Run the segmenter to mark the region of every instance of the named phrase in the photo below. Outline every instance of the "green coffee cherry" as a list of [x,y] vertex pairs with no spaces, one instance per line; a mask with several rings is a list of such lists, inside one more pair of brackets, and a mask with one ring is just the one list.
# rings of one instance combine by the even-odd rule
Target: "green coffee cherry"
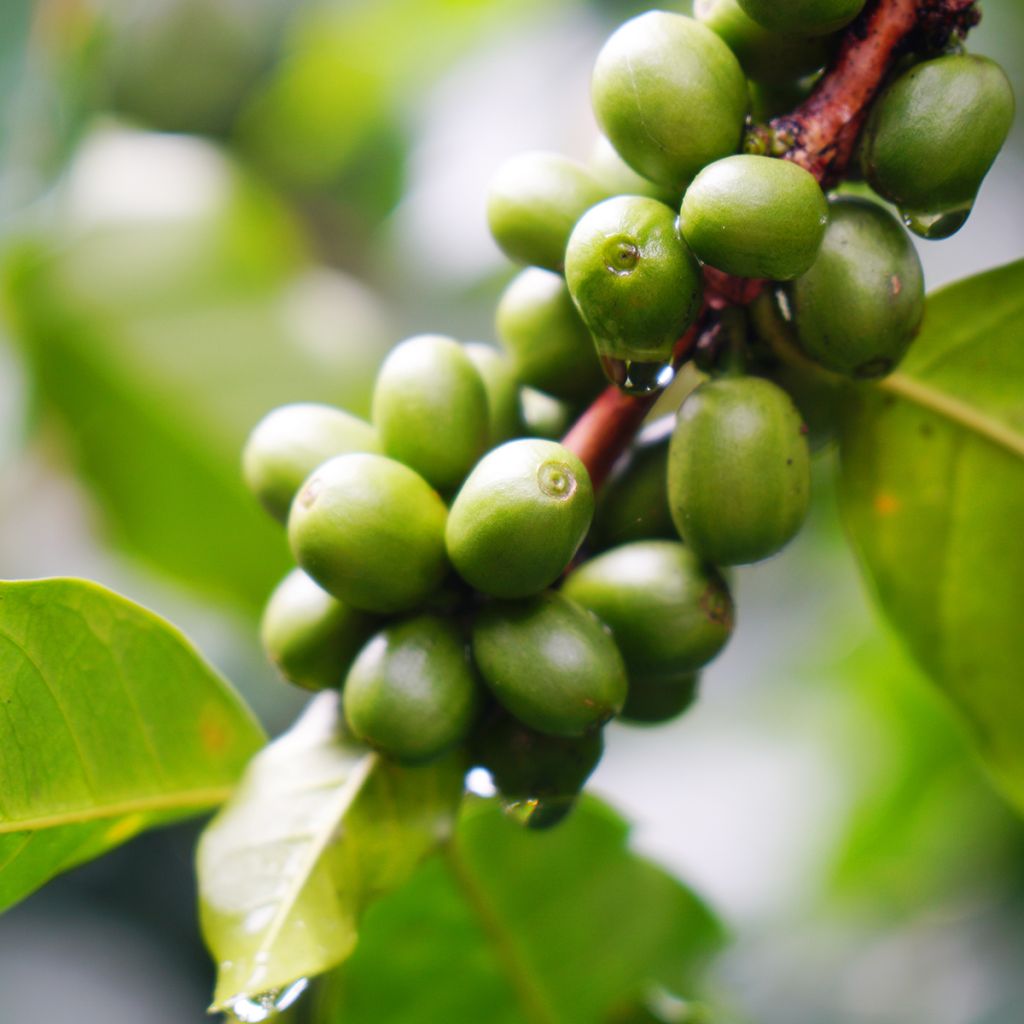
[[638,195],[656,199],[670,206],[677,208],[681,199],[682,189],[678,190],[657,184],[642,176],[625,162],[605,136],[599,135],[591,152],[590,165],[592,172],[604,185],[609,196],[622,195]]
[[660,724],[676,718],[690,708],[696,699],[700,677],[695,673],[661,675],[630,672],[628,697],[620,716],[623,721],[638,724]]
[[439,495],[414,470],[383,456],[354,454],[336,457],[323,464],[307,480],[294,501],[288,523],[289,540],[298,564],[323,588],[355,609],[390,614],[414,608],[439,587],[448,569],[444,546],[446,509]]
[[385,454],[413,469],[439,491],[456,487],[486,448],[490,427],[488,399],[484,383],[472,360],[458,343],[449,338],[435,335],[421,335],[406,340],[393,349],[380,368],[373,393],[372,416]]
[[550,440],[559,440],[567,431],[573,419],[573,409],[568,403],[533,388],[525,387],[520,390],[520,409],[527,435]]
[[738,0],[739,5],[750,18],[767,29],[775,32],[814,35],[826,34],[838,30],[854,19],[864,6],[866,0]]
[[688,245],[703,262],[735,276],[789,280],[805,272],[813,262],[823,238],[828,218],[828,203],[813,175],[790,161],[747,154],[725,158],[706,167],[689,187],[683,200],[679,224]]
[[523,429],[518,382],[514,368],[509,358],[494,346],[479,342],[469,342],[462,347],[475,366],[484,385],[487,397],[489,414],[488,449],[523,434]]
[[496,329],[499,338],[511,357],[517,378],[523,383],[560,398],[585,401],[592,397],[603,385],[603,377],[589,332],[577,312],[562,275],[536,268],[529,268],[520,273],[509,285],[499,301],[496,316]]
[[336,455],[357,452],[379,452],[379,444],[376,433],[370,425],[346,412],[327,405],[308,403],[297,403],[280,407],[267,414],[251,432],[243,453],[243,475],[248,486],[274,518],[285,521],[293,499],[303,482],[316,467]]
[[594,613],[611,630],[632,681],[633,674],[679,675],[702,667],[720,652],[732,633],[734,613],[732,600],[725,582],[716,570],[702,563],[693,552],[676,541],[640,541],[620,546],[586,561],[571,572],[562,587],[562,594]]
[[652,11],[629,20],[611,36],[598,56],[592,79],[592,100],[599,126],[628,165],[648,179],[680,192],[705,164],[736,151],[740,145],[748,101],[746,80],[737,58],[714,32],[692,19],[679,14]]
[[604,747],[602,732],[597,730],[580,737],[549,736],[529,728],[498,709],[474,733],[472,747],[475,762],[489,771],[509,814],[530,828],[548,828],[562,820],[572,810],[585,783],[600,760]]
[[479,681],[458,626],[449,619],[425,614],[388,627],[372,638],[361,651],[347,675],[343,692],[344,715],[353,733],[367,744],[397,760],[413,762],[428,760],[466,738],[479,708]]
[[767,380],[745,377],[714,380],[701,385],[683,401],[670,446],[668,489],[673,518],[682,539],[695,554],[715,564],[732,565],[758,561],[780,550],[797,533],[809,506],[809,455],[804,426],[792,401],[782,390]]
[[636,196],[621,196],[606,201],[588,211],[573,230],[566,253],[566,278],[571,296],[591,333],[607,377],[625,390],[642,394],[665,386],[671,379],[671,363],[674,344],[699,313],[702,288],[699,266],[679,234],[674,210],[655,200]]
[[269,658],[287,680],[309,690],[339,688],[352,661],[373,628],[373,618],[348,607],[327,593],[304,572],[297,569],[287,575],[272,594],[262,616],[260,631],[263,646]]
[[677,535],[669,509],[667,495],[667,443],[641,445],[633,453],[625,469],[606,484],[599,498],[589,541],[597,550],[641,539],[674,539]]
[[987,58],[973,55],[949,55],[917,64],[896,79],[875,102],[862,135],[860,147],[862,171],[873,189],[899,207],[905,223],[914,233],[929,239],[942,239],[956,232],[967,219],[982,182],[1007,137],[1014,115],[1014,100],[1011,86],[1001,66]]
[[513,260],[555,271],[562,270],[566,243],[574,225],[587,209],[608,196],[607,190],[583,164],[559,154],[543,152],[527,152],[512,158],[501,165],[491,180],[487,201],[487,218],[492,235],[502,250]]
[[582,543],[592,520],[594,504],[593,490],[586,468],[574,454],[555,442],[537,439],[522,439],[506,443],[485,456],[469,476],[452,505],[445,535],[449,558],[464,580],[483,593],[506,598],[523,597],[538,593],[557,579]]
[[578,736],[598,727],[620,711],[628,689],[623,661],[611,636],[591,613],[557,593],[549,592],[525,601],[496,603],[481,610],[473,627],[473,654],[482,677],[501,704],[518,719],[537,731],[558,736]]
[[923,272],[918,255],[904,228],[886,211],[870,201],[844,197],[831,203],[830,220],[823,244],[812,267],[788,286],[787,294],[797,339],[804,352],[827,369],[854,377],[879,377],[891,371],[900,361],[920,327],[925,303]]
[[755,80],[772,83],[789,82],[818,69],[828,61],[829,49],[823,38],[771,32],[746,14],[737,0],[695,0],[695,15],[699,21],[715,32],[733,51],[747,76]]

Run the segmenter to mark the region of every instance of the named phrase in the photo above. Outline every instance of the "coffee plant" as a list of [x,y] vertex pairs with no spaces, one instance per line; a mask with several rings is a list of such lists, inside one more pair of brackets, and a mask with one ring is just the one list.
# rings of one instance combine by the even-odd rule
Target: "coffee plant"
[[[497,169],[485,201],[495,242],[519,268],[495,308],[497,347],[424,332],[399,343],[378,368],[365,419],[310,397],[266,411],[239,455],[246,487],[288,544],[293,562],[262,609],[261,643],[284,680],[316,694],[292,728],[269,745],[250,710],[169,623],[98,585],[69,579],[0,583],[0,909],[7,909],[56,875],[150,828],[217,807],[197,851],[202,932],[218,968],[212,1008],[242,1022],[291,1013],[295,1020],[675,1024],[729,1020],[699,972],[724,936],[699,898],[628,850],[620,823],[585,792],[610,721],[647,729],[678,718],[699,700],[701,672],[727,647],[739,617],[732,569],[775,556],[801,531],[812,501],[812,453],[837,441],[845,527],[881,607],[916,659],[963,716],[996,788],[1024,810],[1024,320],[1024,263],[1008,265],[925,297],[925,279],[911,234],[937,242],[960,230],[1012,126],[1014,95],[1000,65],[965,48],[981,7],[972,0],[697,0],[693,14],[649,10],[620,24],[596,55],[590,94],[603,137],[589,165],[552,152],[524,152]],[[410,929],[443,983],[431,994],[402,969]]]

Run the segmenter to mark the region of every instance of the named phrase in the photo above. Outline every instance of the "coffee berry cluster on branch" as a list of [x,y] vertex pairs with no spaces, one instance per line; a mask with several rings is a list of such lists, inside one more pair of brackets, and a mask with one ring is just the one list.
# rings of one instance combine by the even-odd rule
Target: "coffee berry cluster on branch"
[[[525,266],[501,297],[495,323],[502,348],[426,334],[399,343],[379,369],[369,424],[327,405],[297,404],[274,410],[254,429],[244,453],[245,479],[271,514],[284,521],[298,566],[271,596],[261,627],[266,650],[285,677],[308,689],[339,688],[350,733],[391,759],[419,763],[461,744],[527,824],[542,828],[564,817],[602,754],[601,728],[612,718],[652,724],[678,716],[693,700],[700,670],[723,649],[733,629],[733,601],[719,567],[756,562],[780,551],[800,529],[810,501],[810,447],[826,435],[842,379],[884,376],[898,364],[919,329],[925,304],[921,266],[906,229],[936,239],[959,229],[1010,127],[1014,97],[997,64],[948,45],[940,52],[909,48],[899,57],[865,118],[856,151],[860,196],[825,191],[761,122],[813,90],[865,0],[697,0],[696,17],[656,10],[627,21],[604,44],[593,71],[592,102],[603,135],[589,165],[552,153],[524,153],[500,167],[489,190],[487,219],[506,255]],[[696,386],[682,399],[668,443],[633,444],[599,495],[573,445],[553,438],[611,382],[625,393],[650,396],[671,384],[681,358],[696,354]],[[749,310],[710,299],[708,285],[727,278],[765,283]],[[865,198],[869,187],[900,212]]]

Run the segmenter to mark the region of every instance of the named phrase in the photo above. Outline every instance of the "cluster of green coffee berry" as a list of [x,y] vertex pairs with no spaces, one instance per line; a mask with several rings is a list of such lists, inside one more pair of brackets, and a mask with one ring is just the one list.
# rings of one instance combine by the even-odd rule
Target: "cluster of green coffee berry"
[[[263,644],[285,676],[306,688],[341,687],[345,718],[352,733],[387,756],[415,763],[462,743],[531,825],[549,825],[566,813],[601,754],[601,727],[613,717],[656,723],[678,715],[693,699],[699,671],[722,650],[732,630],[734,605],[718,567],[750,563],[777,553],[799,530],[809,505],[809,427],[831,402],[830,379],[784,357],[794,351],[833,374],[862,377],[886,374],[906,352],[923,315],[923,280],[917,255],[901,222],[876,202],[824,193],[813,176],[795,163],[740,149],[766,133],[748,131],[752,93],[763,106],[773,88],[805,89],[836,44],[831,34],[858,15],[864,0],[698,0],[696,18],[655,10],[624,23],[604,45],[593,73],[593,103],[605,138],[590,167],[556,154],[527,152],[504,165],[493,180],[487,211],[492,233],[506,254],[526,265],[499,301],[496,327],[504,351],[429,334],[411,338],[393,349],[375,380],[371,423],[319,404],[275,409],[254,430],[244,453],[245,479],[272,514],[285,521],[298,567],[273,594],[263,620]],[[861,164],[870,187],[900,207],[912,229],[936,237],[959,227],[1008,130],[1014,104],[1004,75],[992,61],[956,53],[909,63],[876,100],[860,143]],[[705,266],[735,277],[773,281],[751,311],[720,310],[716,346],[700,356],[707,377],[682,400],[669,443],[635,447],[596,500],[587,468],[557,437],[560,424],[598,393],[606,376],[628,393],[654,393],[672,381],[676,344],[701,314]]]

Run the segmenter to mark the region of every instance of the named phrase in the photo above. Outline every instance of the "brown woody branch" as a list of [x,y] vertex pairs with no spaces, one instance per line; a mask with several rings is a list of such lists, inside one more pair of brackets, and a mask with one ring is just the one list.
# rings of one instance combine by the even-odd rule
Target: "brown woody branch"
[[[975,0],[872,0],[854,23],[848,28],[835,58],[808,99],[791,114],[774,119],[760,135],[768,141],[773,153],[802,165],[826,188],[841,180],[847,170],[858,135],[870,105],[897,59],[913,44],[928,49],[940,47],[954,34],[964,33],[980,19]],[[628,447],[657,396],[632,397],[611,386],[600,395],[573,426],[562,442],[586,464],[597,489],[620,457]],[[751,302],[765,285],[763,281],[737,279],[707,266],[704,271],[705,299],[703,315],[678,343],[673,358],[677,367],[687,360],[706,324],[709,311]]]

